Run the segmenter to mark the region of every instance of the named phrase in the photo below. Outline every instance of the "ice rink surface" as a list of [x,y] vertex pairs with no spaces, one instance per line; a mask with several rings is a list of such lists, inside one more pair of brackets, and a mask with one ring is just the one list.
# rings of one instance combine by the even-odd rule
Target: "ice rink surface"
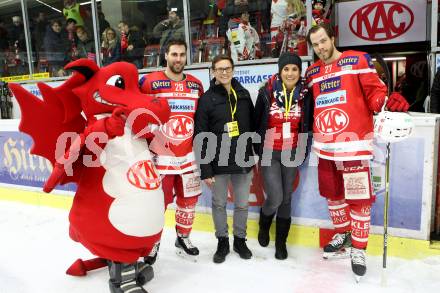
[[[213,264],[212,259],[217,243],[213,233],[193,231],[191,240],[202,251],[196,264],[176,256],[174,247],[175,231],[167,227],[164,231],[158,260],[155,265],[155,278],[143,287],[150,293],[205,293],[212,292],[232,293],[257,292],[272,293],[287,293],[306,292],[317,293],[342,292],[346,293],[409,292],[435,293],[440,292],[440,256],[410,261],[398,258],[388,258],[388,269],[382,270],[382,257],[367,256],[367,274],[359,284],[355,283],[350,266],[349,259],[326,261],[322,260],[320,249],[289,246],[289,259],[280,262],[274,258],[274,242],[267,248],[260,247],[256,239],[250,239],[247,243],[255,256],[250,260],[242,260],[232,251],[223,264]],[[86,277],[72,277],[65,274],[65,270],[78,258],[86,259],[93,257],[84,247],[68,238],[68,211],[5,201],[0,201],[0,228],[1,232],[0,245],[0,293],[109,293],[107,269],[103,269],[89,273]]]

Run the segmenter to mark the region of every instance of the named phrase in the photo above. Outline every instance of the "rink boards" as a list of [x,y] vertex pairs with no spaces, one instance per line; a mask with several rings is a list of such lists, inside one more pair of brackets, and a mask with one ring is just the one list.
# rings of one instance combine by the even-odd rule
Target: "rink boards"
[[[437,169],[439,121],[440,115],[413,113],[416,126],[414,135],[406,141],[394,144],[391,149],[391,177],[389,223],[390,242],[395,241],[402,249],[412,239],[411,246],[420,245],[422,249],[429,247],[429,236],[434,224],[435,199],[437,191]],[[13,200],[39,205],[44,205],[69,209],[75,188],[73,184],[59,187],[51,194],[42,193],[41,188],[50,171],[50,164],[44,160],[29,154],[32,142],[29,136],[18,132],[18,120],[0,120],[0,199]],[[319,196],[317,181],[317,157],[312,154],[300,168],[292,201],[292,213],[294,228],[288,240],[292,243],[310,246],[317,246],[327,230],[332,227],[324,199]],[[375,250],[380,254],[383,216],[385,145],[376,145],[372,171],[372,177],[377,196],[372,212],[372,224],[369,248],[370,253]],[[254,101],[261,82],[270,77],[270,73],[276,72],[276,64],[263,64],[265,65],[237,66],[234,75],[250,92]],[[250,237],[256,236],[259,207],[264,199],[264,194],[257,169],[251,185],[249,200],[250,210],[248,231]],[[195,228],[200,230],[213,231],[211,215],[211,191],[205,185],[197,207],[198,213]],[[206,91],[209,85],[209,69],[198,69],[187,71],[200,79]],[[41,97],[38,87],[34,84],[24,84],[25,88],[37,96]],[[14,117],[20,117],[19,106],[14,104]],[[59,85],[62,81],[47,82],[52,87]],[[173,223],[172,212],[168,212],[169,223]],[[228,212],[232,212],[232,204],[228,204]]]
[[[437,176],[432,176],[437,173],[438,134],[438,122],[436,116],[425,114],[415,114],[416,129],[413,136],[406,141],[393,144],[391,150],[391,156],[389,233],[394,236],[423,240],[429,240],[429,234],[432,229]],[[1,148],[0,175],[0,184],[5,187],[13,187],[14,189],[1,189],[0,198],[9,199],[14,199],[14,194],[20,192],[21,199],[26,198],[26,193],[18,190],[40,191],[45,180],[50,173],[50,165],[47,161],[29,153],[32,143],[31,138],[25,134],[18,132],[18,120],[2,120],[1,124],[0,139]],[[316,156],[312,154],[300,169],[293,196],[292,205],[292,215],[294,223],[301,226],[312,227],[331,228],[325,201],[319,195],[317,183],[317,161]],[[377,196],[377,200],[373,207],[372,216],[372,233],[382,233],[383,212],[385,145],[376,145],[375,159],[372,163],[373,182]],[[261,187],[259,175],[257,172],[252,182],[249,199],[250,207],[250,218],[257,218],[259,207],[264,199],[264,193]],[[198,212],[210,213],[211,199],[211,191],[204,186],[202,195],[199,200],[198,207]],[[52,193],[72,197],[76,185],[70,184],[57,189]],[[47,197],[56,201],[55,197],[41,193],[38,198],[37,204],[52,205],[43,199]],[[28,196],[33,197],[34,192],[30,192]],[[232,203],[227,208],[232,210]],[[26,201],[32,202],[32,198]]]

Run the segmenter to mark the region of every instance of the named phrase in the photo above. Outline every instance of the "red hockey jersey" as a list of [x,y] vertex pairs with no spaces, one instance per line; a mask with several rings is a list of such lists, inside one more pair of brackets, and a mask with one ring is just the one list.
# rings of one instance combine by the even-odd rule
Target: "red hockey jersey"
[[309,67],[306,73],[307,82],[313,92],[314,102],[314,137],[313,150],[320,158],[338,161],[371,159],[373,148],[373,112],[379,112],[385,100],[387,93],[387,88],[378,76],[371,58],[367,53],[354,51],[345,51],[339,58],[330,64],[326,64],[320,60]]
[[160,127],[159,131],[154,131],[154,138],[150,145],[150,150],[155,153],[154,158],[156,167],[160,174],[181,174],[196,169],[197,167],[193,150],[194,116],[197,106],[199,97],[203,94],[203,87],[200,81],[187,73],[182,81],[174,81],[168,78],[164,72],[160,71],[151,73],[143,76],[140,81],[141,91],[155,97],[167,99],[171,112],[170,118],[168,122]]

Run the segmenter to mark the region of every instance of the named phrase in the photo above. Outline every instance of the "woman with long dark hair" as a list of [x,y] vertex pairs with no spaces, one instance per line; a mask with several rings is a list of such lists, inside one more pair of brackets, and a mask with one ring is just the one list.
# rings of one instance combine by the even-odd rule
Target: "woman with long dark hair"
[[[297,54],[286,52],[279,57],[278,64],[278,73],[272,76],[259,91],[255,107],[256,129],[261,138],[261,143],[256,145],[256,151],[259,156],[265,194],[266,198],[260,212],[258,240],[261,246],[266,247],[270,241],[269,232],[272,221],[276,214],[275,258],[280,259],[287,259],[287,254],[286,242],[291,224],[291,200],[294,182],[297,175],[297,167],[304,160],[307,141],[307,135],[313,119],[312,100],[305,81],[301,76],[302,60]],[[303,143],[302,148],[298,148],[299,142]]]

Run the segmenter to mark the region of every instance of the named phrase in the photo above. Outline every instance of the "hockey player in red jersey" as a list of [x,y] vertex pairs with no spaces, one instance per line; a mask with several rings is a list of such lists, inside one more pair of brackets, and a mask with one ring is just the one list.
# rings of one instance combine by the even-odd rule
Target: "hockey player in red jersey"
[[311,28],[307,36],[307,40],[320,60],[309,67],[306,73],[307,82],[313,93],[314,101],[314,141],[312,149],[319,158],[318,165],[318,177],[320,194],[327,199],[330,215],[337,233],[324,249],[324,259],[345,249],[350,252],[352,268],[357,280],[366,273],[365,250],[367,246],[370,223],[371,204],[375,201],[371,183],[369,161],[373,156],[373,112],[380,112],[385,102],[388,111],[407,111],[409,106],[405,99],[398,93],[393,93],[387,98],[387,86],[379,79],[371,58],[367,53],[355,51],[340,52],[335,48],[333,30],[328,24],[322,23]]
[[[169,121],[158,130],[154,132],[154,138],[150,144],[150,148],[153,153],[157,170],[162,176],[162,183],[166,206],[174,201],[172,197],[176,196],[176,210],[175,215],[177,238],[175,243],[178,254],[195,259],[199,252],[198,248],[193,246],[189,238],[195,214],[195,207],[201,192],[201,183],[199,175],[196,171],[197,167],[193,150],[194,114],[196,110],[199,98],[203,93],[203,87],[200,81],[191,75],[183,73],[186,60],[187,44],[182,40],[171,40],[167,46],[165,56],[167,63],[166,71],[157,71],[143,76],[140,81],[141,92],[160,98],[167,99],[171,112]],[[154,262],[156,257],[154,253],[145,259],[149,262]]]

